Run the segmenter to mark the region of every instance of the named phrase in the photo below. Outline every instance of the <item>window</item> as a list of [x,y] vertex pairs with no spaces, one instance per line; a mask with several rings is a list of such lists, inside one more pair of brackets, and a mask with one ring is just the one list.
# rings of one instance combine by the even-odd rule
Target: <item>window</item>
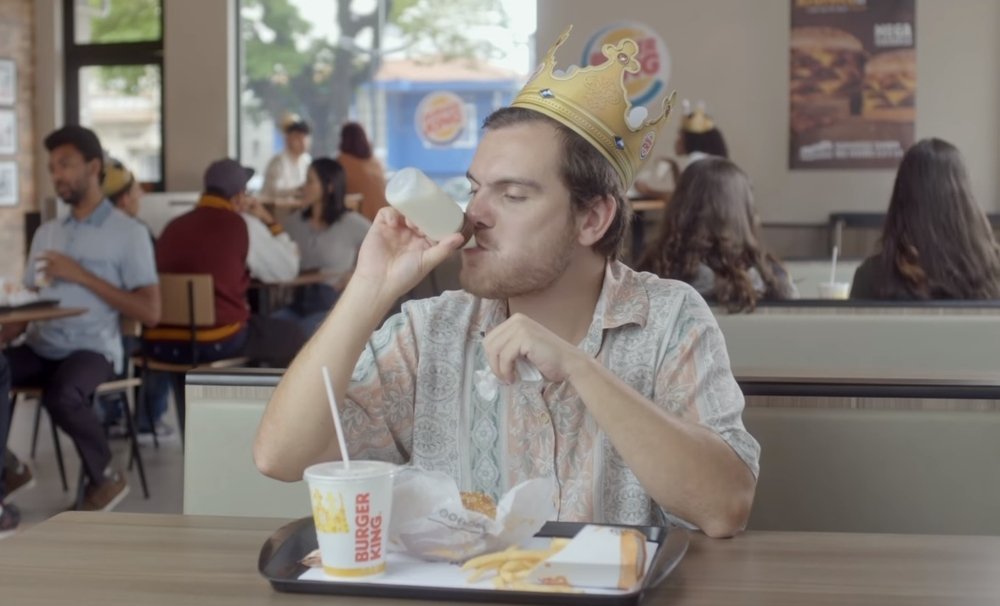
[[406,166],[417,166],[440,183],[463,179],[479,139],[480,121],[495,108],[508,104],[532,68],[536,8],[534,0],[441,0],[431,2],[366,0],[241,0],[239,13],[241,37],[240,160],[261,173],[271,157],[283,150],[282,123],[294,116],[306,121],[312,130],[312,156],[338,156],[340,126],[347,121],[357,121],[366,129],[376,155],[390,172]]
[[155,190],[163,190],[163,129],[162,110],[163,96],[162,73],[162,0],[64,0],[66,60],[66,122],[84,125],[96,132],[107,154],[121,161],[143,182]]

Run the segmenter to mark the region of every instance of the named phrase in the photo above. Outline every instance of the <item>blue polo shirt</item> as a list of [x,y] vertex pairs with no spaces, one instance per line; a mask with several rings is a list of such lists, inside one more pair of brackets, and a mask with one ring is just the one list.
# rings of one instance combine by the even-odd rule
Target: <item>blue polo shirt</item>
[[[106,199],[85,219],[79,222],[71,215],[64,219],[50,220],[39,227],[34,236],[24,277],[25,286],[35,288],[34,260],[45,250],[56,250],[74,259],[90,272],[116,287],[128,291],[158,283],[154,256],[147,229],[140,223],[117,209]],[[119,312],[94,293],[79,284],[62,280],[53,280],[50,285],[40,289],[40,296],[45,299],[58,299],[62,307],[87,307],[88,313],[78,316],[29,324],[26,343],[40,356],[51,359],[62,359],[78,349],[101,353],[114,367],[116,372],[121,372],[123,355],[119,322]]]

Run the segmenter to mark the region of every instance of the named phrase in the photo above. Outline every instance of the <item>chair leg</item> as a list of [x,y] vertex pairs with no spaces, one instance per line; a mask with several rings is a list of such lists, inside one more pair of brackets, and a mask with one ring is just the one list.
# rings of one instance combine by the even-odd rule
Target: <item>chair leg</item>
[[137,465],[139,473],[142,490],[145,499],[149,500],[149,493],[146,476],[142,459],[139,449],[136,430],[132,412],[133,408],[132,403],[129,401],[131,392],[126,397],[126,408],[125,414],[131,449],[131,459],[135,461]]
[[[52,421],[50,415],[50,425],[57,463],[61,481],[64,492],[68,492],[68,486],[63,456],[60,441],[55,423]],[[41,402],[39,402],[39,407],[41,407]]]
[[139,388],[139,402],[146,416],[150,428],[152,432],[154,446],[155,450],[159,448],[158,436],[156,431],[152,403],[146,393],[146,380],[151,372],[146,369],[146,375]]
[[41,400],[38,400],[35,414],[31,446],[30,453],[30,457],[33,461],[36,457],[36,454],[39,430],[41,418],[42,404]]
[[76,491],[73,507],[74,510],[81,510],[84,498],[86,485],[86,478],[83,460],[81,458]]
[[183,445],[185,434],[186,405],[185,382],[185,373],[175,373],[173,377],[174,385],[176,409],[181,440]]

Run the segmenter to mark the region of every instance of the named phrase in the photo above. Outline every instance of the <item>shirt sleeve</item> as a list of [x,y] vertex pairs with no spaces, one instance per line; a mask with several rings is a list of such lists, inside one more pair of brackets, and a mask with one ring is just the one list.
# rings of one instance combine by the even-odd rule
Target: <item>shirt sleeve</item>
[[261,220],[244,213],[240,213],[247,225],[249,242],[246,262],[251,276],[264,282],[280,282],[290,280],[299,274],[299,253],[296,245],[286,233],[273,234]]
[[265,197],[273,197],[277,195],[278,190],[278,186],[277,182],[280,175],[280,155],[275,155],[268,163],[265,169],[263,185],[261,190]]
[[407,304],[402,311],[389,318],[367,342],[355,367],[343,409],[344,432],[351,456],[361,459],[383,460],[401,464],[409,460],[412,450],[417,368],[417,351],[414,324],[409,314],[410,308]]
[[134,221],[133,229],[128,230],[129,238],[127,245],[123,248],[120,269],[121,287],[129,291],[159,283],[152,243],[147,229],[143,226]]
[[661,357],[654,385],[654,403],[686,420],[703,425],[716,433],[730,446],[756,477],[759,472],[760,445],[746,430],[742,421],[744,397],[732,373],[723,336],[707,304],[691,293],[686,298]]

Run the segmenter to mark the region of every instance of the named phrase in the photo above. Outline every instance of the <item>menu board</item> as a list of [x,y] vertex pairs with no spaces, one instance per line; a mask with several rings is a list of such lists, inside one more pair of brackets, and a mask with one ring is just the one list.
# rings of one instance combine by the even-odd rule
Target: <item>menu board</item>
[[915,0],[791,0],[790,71],[790,136],[789,169],[840,169],[895,168],[905,151],[914,141],[915,102],[917,74],[915,43]]

